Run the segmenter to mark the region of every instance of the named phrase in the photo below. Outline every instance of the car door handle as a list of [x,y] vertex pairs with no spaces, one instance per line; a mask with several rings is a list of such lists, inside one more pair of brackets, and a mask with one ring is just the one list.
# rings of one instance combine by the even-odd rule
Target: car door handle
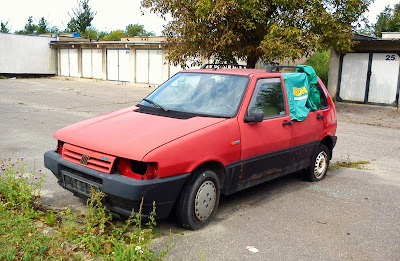
[[321,119],[325,118],[325,115],[321,114],[319,115],[317,115],[317,119]]
[[286,121],[281,124],[284,126],[290,125],[289,126],[293,124],[293,122],[291,121],[286,122],[288,121]]

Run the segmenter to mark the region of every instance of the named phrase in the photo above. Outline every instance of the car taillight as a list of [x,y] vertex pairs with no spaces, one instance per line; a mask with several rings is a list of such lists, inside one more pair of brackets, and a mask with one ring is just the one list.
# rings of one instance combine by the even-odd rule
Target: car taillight
[[153,162],[151,163],[144,162],[120,158],[119,161],[118,168],[121,174],[125,176],[137,179],[145,180],[148,179],[153,179],[157,177],[158,177],[158,164]]

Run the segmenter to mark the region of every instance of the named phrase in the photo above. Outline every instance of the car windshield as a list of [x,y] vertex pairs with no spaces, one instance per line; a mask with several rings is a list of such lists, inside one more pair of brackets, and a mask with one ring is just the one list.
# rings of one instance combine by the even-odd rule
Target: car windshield
[[245,76],[240,76],[210,73],[194,73],[185,72],[177,74],[171,78],[143,100],[140,105],[159,108],[164,111],[174,111],[185,112],[199,115],[203,115],[219,117],[234,117],[238,110],[243,96],[248,84],[249,78]]

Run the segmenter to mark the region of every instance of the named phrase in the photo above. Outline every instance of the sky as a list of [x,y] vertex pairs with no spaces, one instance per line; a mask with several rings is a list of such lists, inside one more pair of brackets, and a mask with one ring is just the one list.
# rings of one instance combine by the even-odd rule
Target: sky
[[[64,30],[70,18],[68,13],[72,13],[72,9],[78,7],[77,0],[0,0],[1,5],[0,12],[0,21],[4,22],[8,22],[8,27],[11,28],[11,32],[22,30],[27,22],[29,16],[33,16],[35,24],[42,16],[50,23],[50,27],[57,26],[59,30]],[[156,35],[160,35],[163,28],[164,20],[155,14],[151,13],[148,9],[140,9],[140,0],[89,0],[92,10],[97,12],[92,24],[98,30],[108,32],[119,29],[123,30],[129,24],[143,24],[146,31],[153,31]],[[366,15],[371,23],[376,22],[376,17],[384,8],[387,4],[391,7],[400,2],[400,0],[377,0],[370,6],[369,11]],[[144,15],[140,14],[144,11]]]

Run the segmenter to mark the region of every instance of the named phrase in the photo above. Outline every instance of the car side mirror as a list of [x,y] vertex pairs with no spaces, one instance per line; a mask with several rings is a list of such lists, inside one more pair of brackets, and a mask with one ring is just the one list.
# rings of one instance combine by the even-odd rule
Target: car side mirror
[[262,122],[264,117],[264,116],[263,112],[257,112],[255,113],[250,113],[250,114],[245,116],[244,121],[246,123],[255,123]]

